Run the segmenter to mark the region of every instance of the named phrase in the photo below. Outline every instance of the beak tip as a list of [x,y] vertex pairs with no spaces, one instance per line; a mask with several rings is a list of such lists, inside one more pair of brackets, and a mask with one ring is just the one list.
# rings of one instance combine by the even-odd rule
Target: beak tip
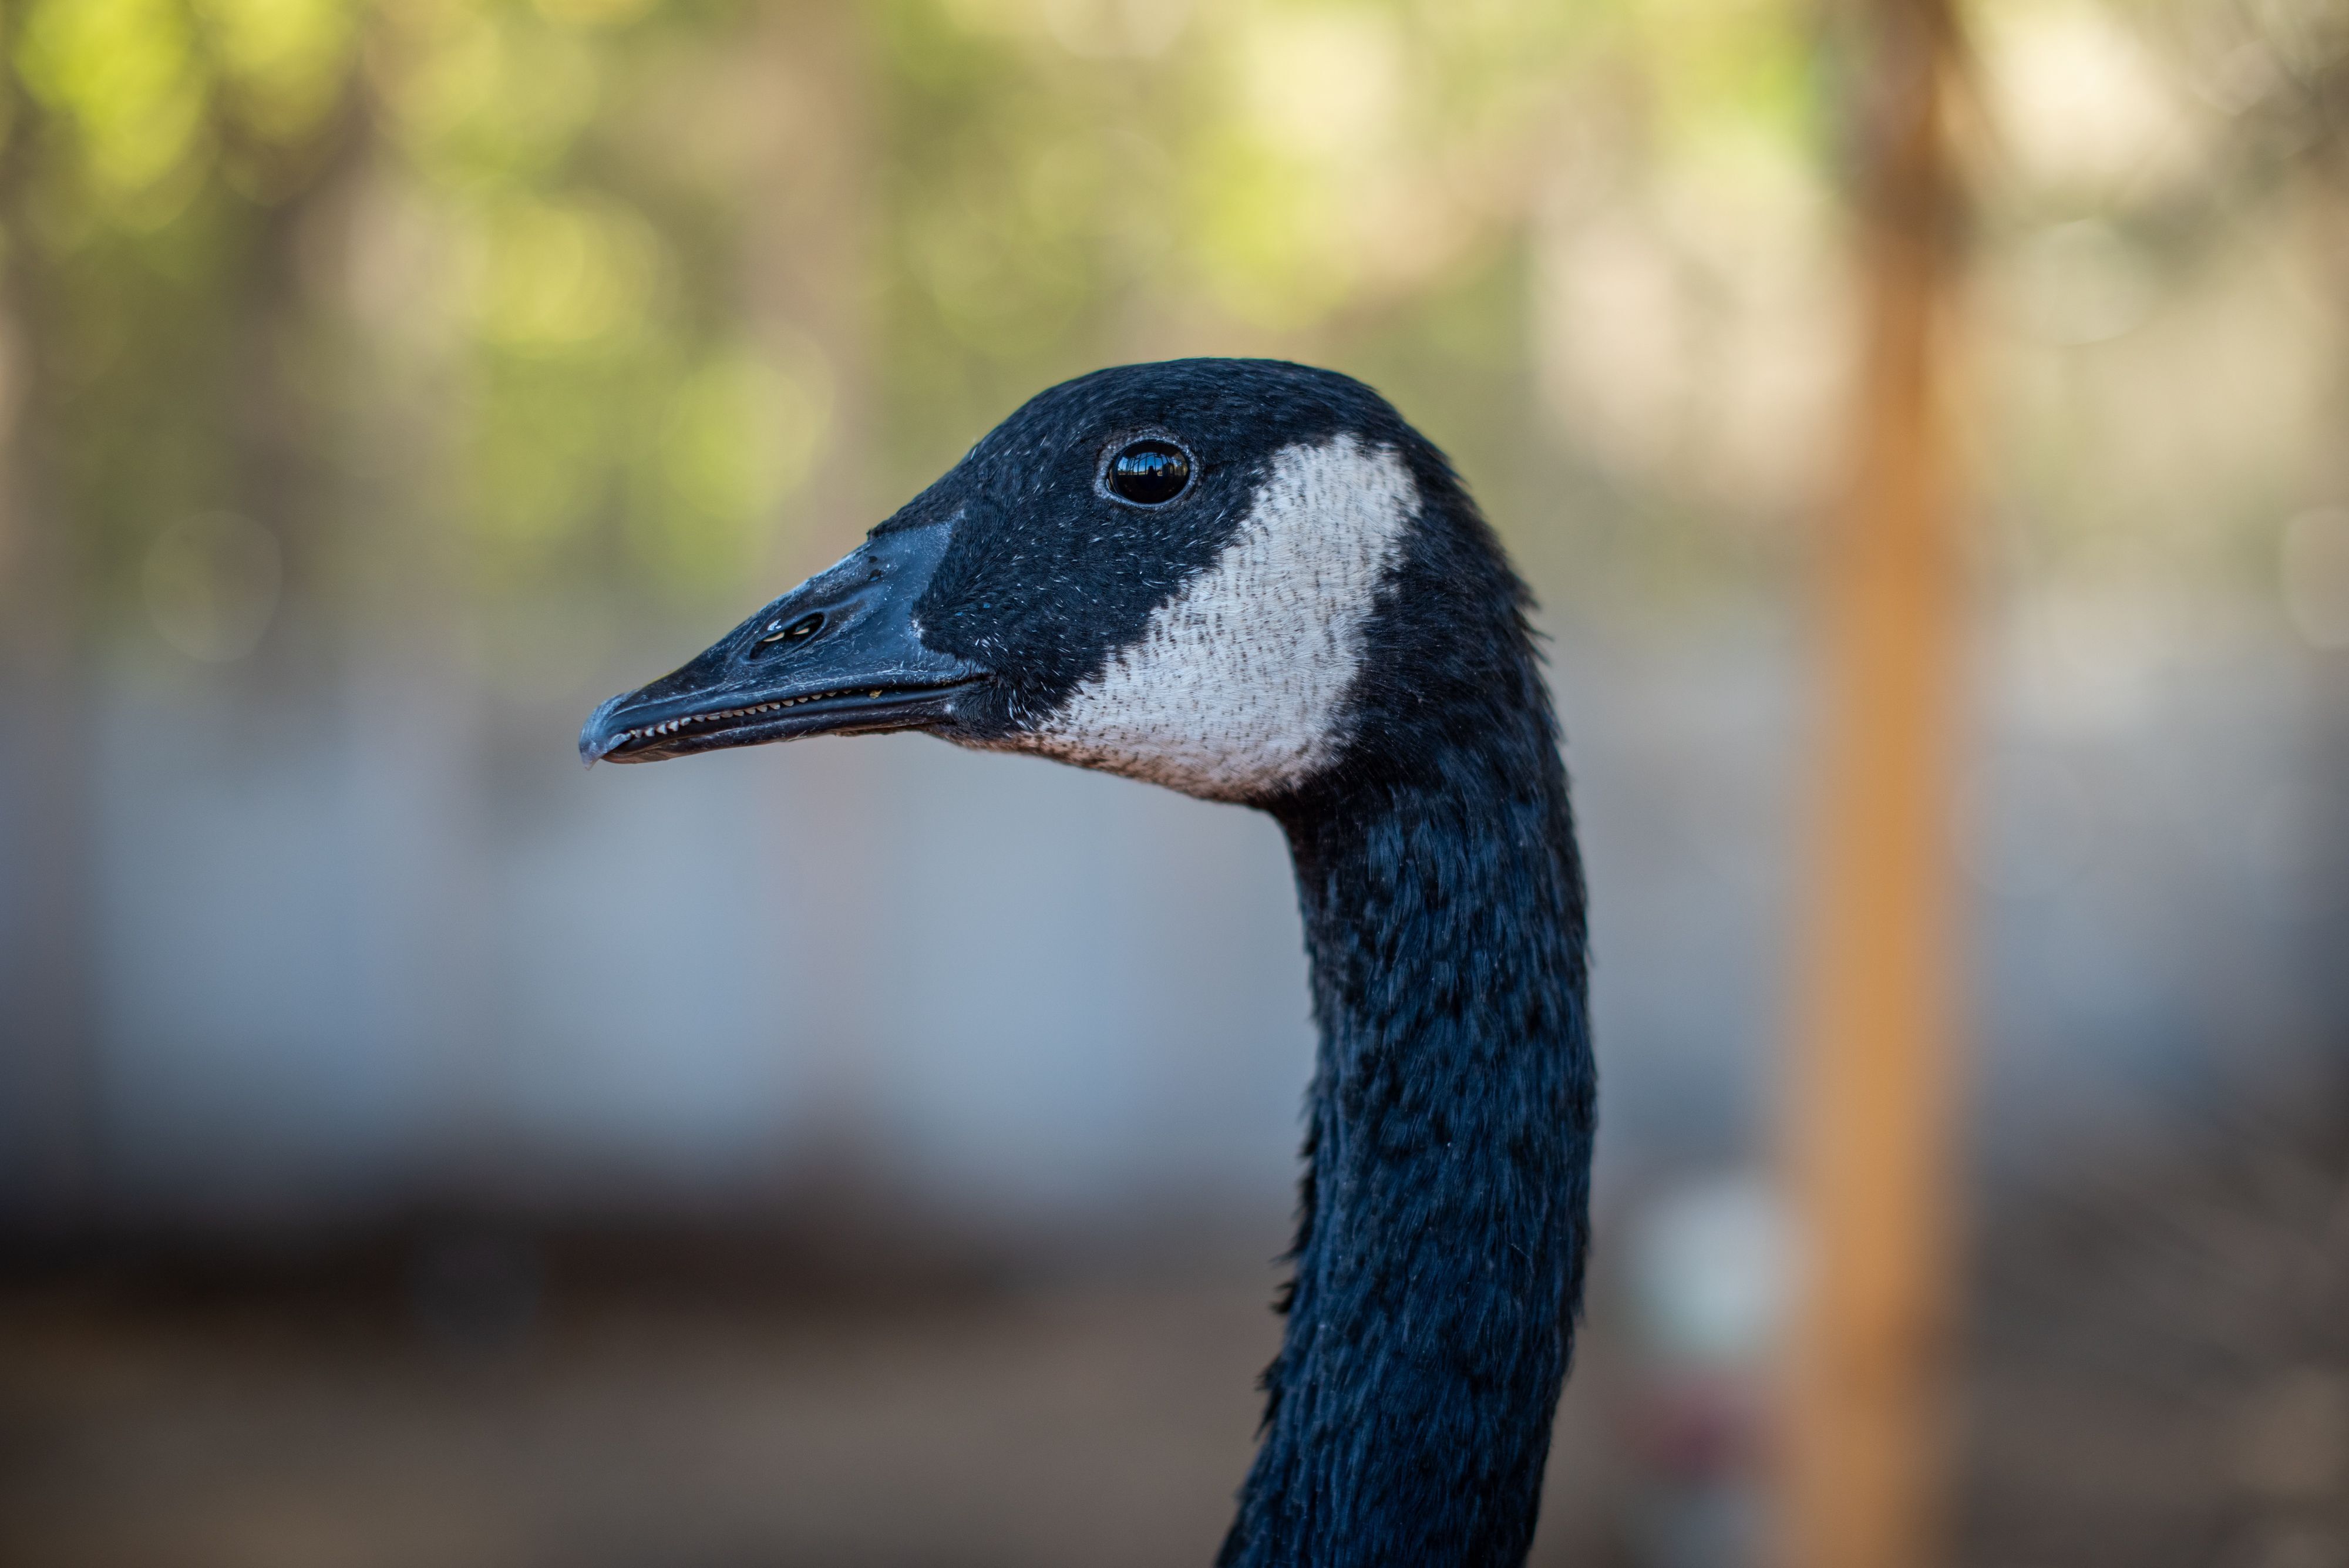
[[623,696],[616,696],[600,704],[583,727],[578,739],[578,750],[583,766],[590,768],[619,746],[626,733],[610,724],[611,717],[623,700]]

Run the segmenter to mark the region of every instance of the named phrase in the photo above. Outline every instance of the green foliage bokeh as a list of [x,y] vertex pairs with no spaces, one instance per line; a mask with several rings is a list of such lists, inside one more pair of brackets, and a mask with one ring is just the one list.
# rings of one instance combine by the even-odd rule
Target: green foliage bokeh
[[[1793,0],[15,0],[0,16],[0,257],[25,427],[13,450],[37,513],[68,531],[94,603],[125,594],[144,552],[181,518],[228,510],[281,535],[304,592],[326,598],[409,557],[489,596],[609,588],[735,602],[805,537],[837,545],[921,484],[1024,395],[1096,364],[1181,352],[1267,352],[1322,359],[1378,380],[1460,459],[1538,576],[1571,525],[1581,572],[1628,571],[1638,591],[1763,575],[1832,470],[1819,389],[1847,336],[1837,244],[1838,84],[1825,13]],[[2305,82],[2146,131],[2149,150],[2095,190],[2021,173],[1998,126],[1977,140],[1986,248],[2109,271],[2062,286],[2107,295],[2130,267],[2180,293],[2219,275],[2209,257],[2314,154],[2274,128],[2323,120],[2344,29],[2303,4],[2282,34],[2333,40]],[[2098,355],[2055,329],[2067,404],[2030,404],[2055,373],[2033,358],[1992,401],[2033,410],[1993,453],[2023,509],[2090,516],[2127,451],[2096,449]],[[2011,33],[2054,60],[2092,34],[2110,60],[2169,37],[2170,96],[2189,104],[2199,53],[2282,48],[2194,0],[2118,6],[1975,7],[1992,57]],[[2309,477],[2281,445],[2238,472],[2215,445],[2202,481],[2158,487],[2181,538],[2216,510],[2265,516]],[[2161,137],[2199,139],[2199,174],[2158,186]]]

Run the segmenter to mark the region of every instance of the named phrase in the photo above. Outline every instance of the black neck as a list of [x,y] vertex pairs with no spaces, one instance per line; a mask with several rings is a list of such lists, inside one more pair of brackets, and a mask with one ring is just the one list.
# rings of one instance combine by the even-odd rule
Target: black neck
[[1382,1563],[1515,1568],[1526,1558],[1582,1285],[1595,1081],[1586,1024],[1583,897],[1563,774],[1543,701],[1412,752],[1434,761],[1418,777],[1371,778],[1281,811],[1295,856],[1321,1044],[1309,1105],[1301,1218],[1284,1346],[1264,1378],[1269,1398],[1262,1443],[1218,1563],[1226,1568]]

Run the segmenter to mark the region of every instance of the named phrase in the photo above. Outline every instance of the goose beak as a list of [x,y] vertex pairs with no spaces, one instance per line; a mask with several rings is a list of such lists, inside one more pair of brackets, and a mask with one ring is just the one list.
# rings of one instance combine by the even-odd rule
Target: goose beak
[[582,761],[648,762],[699,752],[825,734],[930,728],[953,722],[958,707],[989,680],[988,670],[925,646],[915,609],[947,545],[951,524],[940,524],[876,535],[838,564],[776,600],[684,667],[644,688],[614,697],[598,707],[584,727],[578,743]]

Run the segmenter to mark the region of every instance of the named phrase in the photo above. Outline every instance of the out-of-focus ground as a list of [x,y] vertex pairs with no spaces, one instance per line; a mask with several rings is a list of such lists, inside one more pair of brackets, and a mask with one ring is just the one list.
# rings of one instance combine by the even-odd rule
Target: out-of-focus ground
[[[1249,1453],[1257,1402],[1248,1385],[1278,1338],[1266,1302],[1275,1272],[1182,1237],[1020,1260],[914,1235],[787,1227],[582,1231],[443,1220],[316,1247],[179,1253],[156,1247],[18,1276],[0,1296],[0,1562],[52,1568],[747,1568],[753,1563],[949,1568],[1092,1563],[1195,1564],[1210,1560]],[[2007,1195],[1979,1217],[1974,1294],[1966,1306],[1953,1562],[1990,1568],[2323,1568],[2349,1560],[2349,1095],[2331,1083],[2266,1111],[2237,1107],[2195,1129],[2075,1163]],[[1563,1407],[1537,1564],[1669,1559],[1671,1498],[1639,1477],[1638,1347],[1620,1299],[1602,1291]]]
[[2349,1095],[2337,1078],[2268,1106],[2220,1107],[2189,1132],[2068,1163],[2068,1174],[2002,1197],[1983,1216],[1969,1313],[1960,1516],[1963,1562],[2006,1568],[2068,1568],[2085,1563],[2225,1568],[2305,1568],[2349,1563]]
[[403,1565],[1194,1563],[1209,1561],[1227,1495],[1246,1461],[1253,1414],[1247,1380],[1276,1338],[1261,1290],[1242,1280],[1074,1281],[823,1298],[722,1280],[631,1287],[606,1277],[556,1283],[543,1319],[515,1345],[455,1345],[414,1322],[397,1276],[378,1268],[359,1278],[197,1288],[152,1281],[77,1279],[15,1295],[8,1307],[10,1561],[52,1564]]
[[[9,1289],[0,1308],[0,1383],[9,1412],[0,1442],[0,1558],[11,1563],[316,1568],[336,1565],[600,1565],[1203,1563],[1211,1560],[1250,1451],[1258,1402],[1250,1384],[1277,1345],[1268,1267],[939,1268],[812,1278],[761,1265],[785,1243],[773,1235],[540,1237],[476,1228],[403,1235],[329,1257],[78,1270]],[[1590,1469],[1560,1462],[1564,1523],[1589,1521]]]

